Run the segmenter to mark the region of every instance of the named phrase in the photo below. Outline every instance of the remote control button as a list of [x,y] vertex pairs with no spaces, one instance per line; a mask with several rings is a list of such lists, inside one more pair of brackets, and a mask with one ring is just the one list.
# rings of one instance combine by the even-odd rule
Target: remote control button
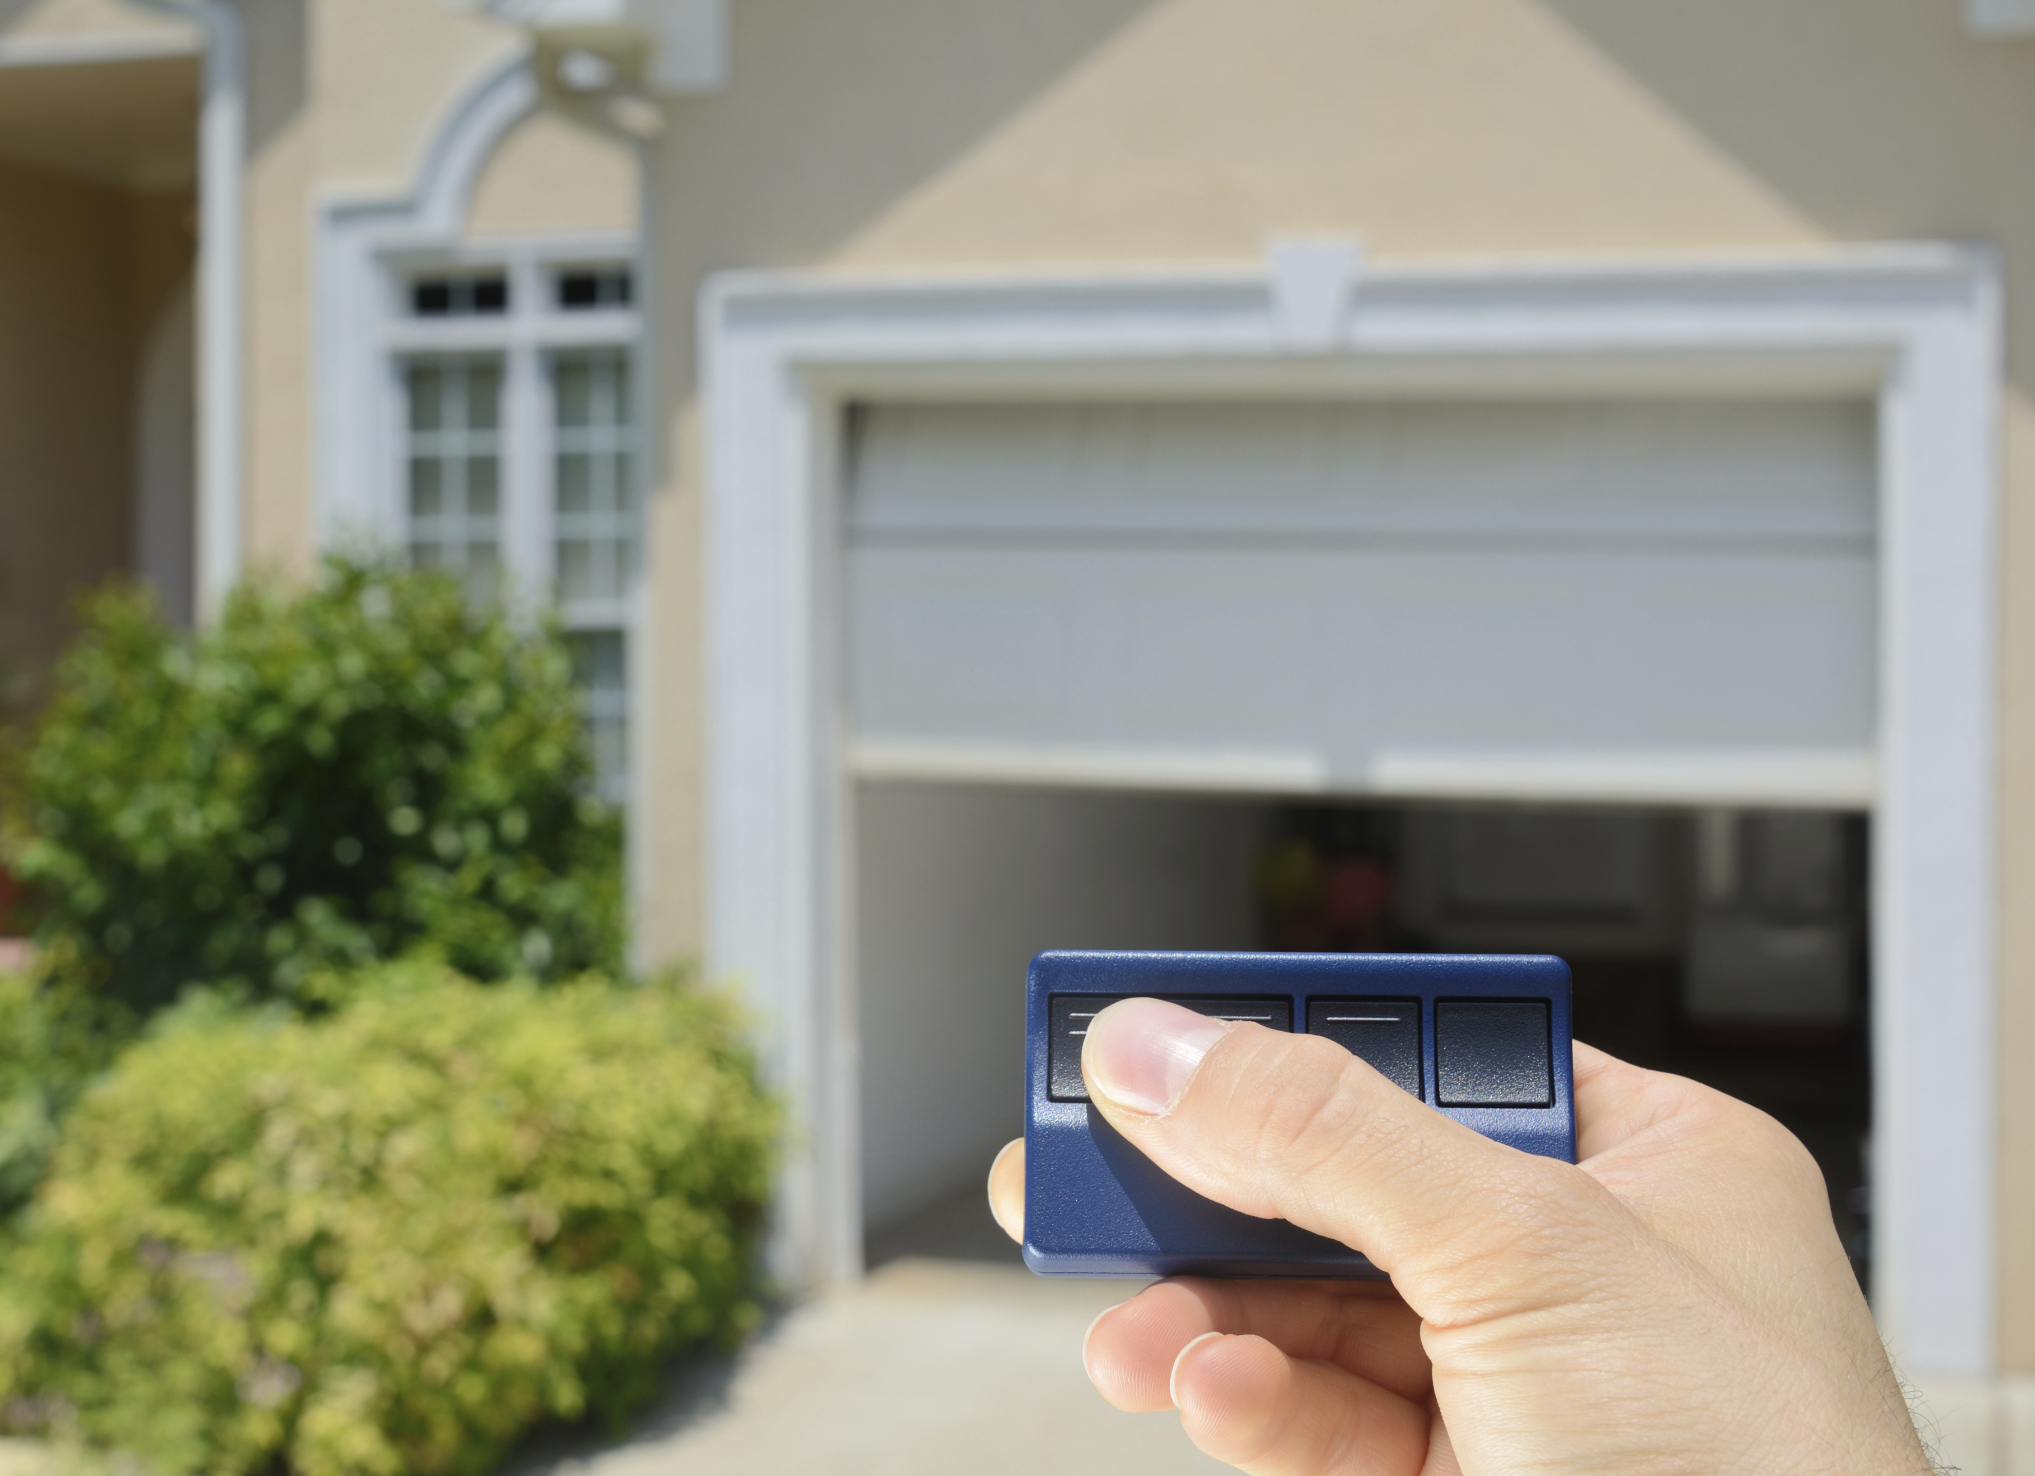
[[1549,1002],[1542,1000],[1442,1000],[1435,1001],[1435,1033],[1438,1106],[1546,1107],[1553,1104]]
[[1413,1096],[1421,1097],[1421,1047],[1420,1000],[1414,999],[1351,998],[1310,1001],[1306,1030],[1336,1041]]
[[[1055,1102],[1085,1102],[1090,1100],[1081,1072],[1081,1050],[1090,1020],[1106,1006],[1130,995],[1052,995],[1049,1001],[1048,1097]],[[1208,1016],[1225,1019],[1251,1021],[1283,1032],[1292,1030],[1292,1002],[1288,997],[1190,997],[1162,995],[1155,996]]]

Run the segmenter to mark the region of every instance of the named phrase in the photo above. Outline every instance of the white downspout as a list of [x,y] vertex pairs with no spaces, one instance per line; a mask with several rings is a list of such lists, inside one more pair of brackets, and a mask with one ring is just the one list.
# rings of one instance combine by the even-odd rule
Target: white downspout
[[204,89],[199,134],[198,392],[195,604],[200,625],[216,620],[241,571],[243,542],[244,303],[243,299],[246,48],[243,18],[233,0],[129,0],[131,4],[177,17],[198,26],[205,39]]

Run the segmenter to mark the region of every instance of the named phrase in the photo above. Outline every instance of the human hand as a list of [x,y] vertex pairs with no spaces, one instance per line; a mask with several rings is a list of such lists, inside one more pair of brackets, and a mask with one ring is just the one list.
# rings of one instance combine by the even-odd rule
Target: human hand
[[[1926,1476],[1932,1469],[1830,1218],[1824,1180],[1805,1148],[1766,1114],[1696,1083],[1630,1066],[1579,1042],[1574,1059],[1580,1165],[1568,1165],[1492,1142],[1425,1106],[1330,1040],[1212,1019],[1153,999],[1113,1003],[1089,1025],[1082,1065],[1093,1103],[1132,1144],[1193,1190],[1250,1215],[1282,1218],[1363,1251],[1391,1283],[1168,1279],[1103,1314],[1089,1330],[1083,1360],[1099,1392],[1125,1411],[1179,1408],[1184,1429],[1203,1451],[1262,1476],[1357,1472],[1370,1476],[1512,1476],[1559,1472]],[[1023,1142],[1007,1145],[990,1171],[990,1199],[1000,1224],[1023,1239]]]

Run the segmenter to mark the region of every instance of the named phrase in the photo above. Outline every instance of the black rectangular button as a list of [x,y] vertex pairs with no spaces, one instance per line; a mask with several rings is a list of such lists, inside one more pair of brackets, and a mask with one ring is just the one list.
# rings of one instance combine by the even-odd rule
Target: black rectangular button
[[1442,1000],[1435,1001],[1435,1037],[1437,1068],[1437,1104],[1444,1106],[1552,1106],[1552,1075],[1549,1002],[1542,1000]]
[[1421,1042],[1420,1001],[1416,999],[1353,998],[1310,1001],[1307,1022],[1308,1033],[1322,1035],[1337,1042],[1416,1098],[1421,1096]]
[[[1056,995],[1050,996],[1048,1096],[1052,1101],[1081,1102],[1090,1101],[1081,1072],[1081,1049],[1089,1021],[1106,1006],[1128,996]],[[1290,997],[1214,997],[1165,995],[1157,996],[1207,1016],[1226,1019],[1252,1021],[1277,1030],[1292,1030],[1292,1005]]]

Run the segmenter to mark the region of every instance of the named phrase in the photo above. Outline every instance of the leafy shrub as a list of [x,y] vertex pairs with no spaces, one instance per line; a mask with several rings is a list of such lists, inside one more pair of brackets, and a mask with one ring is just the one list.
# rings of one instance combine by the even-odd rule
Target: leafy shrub
[[0,1285],[0,1405],[13,1425],[119,1452],[163,1476],[286,1470],[308,1476],[481,1471],[536,1419],[624,1413],[647,1394],[659,1355],[704,1337],[733,1335],[755,1319],[744,1295],[776,1125],[725,1001],[668,984],[628,988],[588,979],[545,991],[520,982],[482,989],[426,962],[381,968],[352,1000],[320,1018],[222,1007],[201,994],[170,1013],[80,1101]]
[[38,897],[38,938],[53,969],[146,1014],[200,979],[248,997],[298,997],[319,971],[365,964],[426,944],[473,978],[560,977],[617,964],[621,891],[618,822],[588,796],[588,765],[567,652],[553,631],[520,627],[499,610],[476,610],[451,578],[335,559],[316,588],[296,594],[256,581],[237,592],[217,629],[192,641],[167,627],[141,592],[115,589],[90,605],[86,629],[60,666],[56,695],[22,762],[8,848],[13,868]]

